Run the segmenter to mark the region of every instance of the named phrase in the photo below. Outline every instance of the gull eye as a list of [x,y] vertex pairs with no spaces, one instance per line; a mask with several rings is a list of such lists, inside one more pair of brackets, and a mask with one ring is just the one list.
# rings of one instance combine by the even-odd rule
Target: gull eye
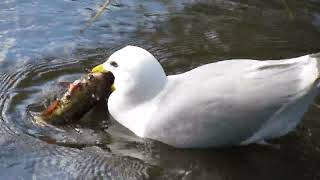
[[110,65],[114,67],[118,67],[118,65],[115,61],[111,61],[110,64]]

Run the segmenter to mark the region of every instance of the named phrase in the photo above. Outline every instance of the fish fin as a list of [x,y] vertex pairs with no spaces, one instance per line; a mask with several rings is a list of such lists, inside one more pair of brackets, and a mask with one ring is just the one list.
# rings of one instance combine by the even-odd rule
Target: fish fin
[[58,82],[58,83],[61,87],[68,88],[69,88],[72,83],[71,82],[67,82],[61,81],[63,82]]
[[53,101],[48,107],[45,111],[43,111],[42,115],[45,116],[47,116],[53,113],[58,107],[60,103],[60,100],[55,100],[57,101]]
[[280,149],[281,145],[280,147],[280,144],[276,144],[270,143],[265,140],[261,140],[257,142],[256,143],[256,144],[269,147],[276,149]]

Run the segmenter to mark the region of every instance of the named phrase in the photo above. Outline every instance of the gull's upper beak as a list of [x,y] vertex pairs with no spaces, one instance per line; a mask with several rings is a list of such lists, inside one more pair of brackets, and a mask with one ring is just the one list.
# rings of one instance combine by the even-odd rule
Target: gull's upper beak
[[98,65],[93,68],[92,68],[91,72],[94,73],[106,73],[109,71],[105,69],[104,70],[103,64],[99,64],[101,65]]

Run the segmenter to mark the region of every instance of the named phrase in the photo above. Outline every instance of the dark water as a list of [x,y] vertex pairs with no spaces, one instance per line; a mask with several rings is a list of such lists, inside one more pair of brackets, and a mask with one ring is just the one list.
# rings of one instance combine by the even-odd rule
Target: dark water
[[102,105],[86,116],[82,122],[64,127],[42,126],[34,123],[31,112],[41,105],[47,104],[61,90],[58,85],[58,81],[72,81],[84,74],[84,70],[104,61],[112,52],[128,44],[138,45],[147,49],[155,55],[164,67],[168,74],[177,74],[207,63],[231,58],[274,59],[287,58],[320,51],[320,0],[271,0],[267,1],[219,0],[168,1],[164,0],[132,1],[116,0],[93,25],[80,34],[87,22],[103,2],[102,0],[58,0],[54,1],[36,0],[2,0],[0,5],[0,179],[222,179],[320,179],[320,106],[312,105],[297,130],[282,138],[274,141],[279,147],[268,147],[253,145],[239,148],[192,150],[179,150],[154,141],[137,138],[110,118],[106,112],[106,108]]

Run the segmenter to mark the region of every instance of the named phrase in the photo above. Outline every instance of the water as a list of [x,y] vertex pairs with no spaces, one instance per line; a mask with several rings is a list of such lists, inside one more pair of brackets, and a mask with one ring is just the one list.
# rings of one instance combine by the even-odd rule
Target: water
[[272,0],[266,1],[218,0],[168,1],[162,0],[136,1],[116,0],[93,25],[81,33],[90,18],[103,2],[102,0],[61,0],[55,1],[33,0],[5,0],[0,2],[0,163],[0,178],[5,179],[89,179],[94,177],[112,179],[229,179],[320,179],[319,169],[320,165],[320,111],[318,105],[312,105],[296,131],[272,142],[280,146],[268,147],[253,145],[239,148],[188,150],[175,149],[155,141],[139,139],[108,116],[105,106],[101,105],[85,118],[83,122],[64,127],[42,126],[34,123],[30,111],[53,99],[57,93],[62,91],[57,84],[61,81],[73,81],[85,73],[84,69],[89,68],[104,61],[112,52],[128,44],[138,45],[144,47],[154,54],[164,67],[167,74],[178,74],[203,64],[231,58],[276,59],[293,57],[319,51],[320,43],[320,2],[315,0],[298,1]]

